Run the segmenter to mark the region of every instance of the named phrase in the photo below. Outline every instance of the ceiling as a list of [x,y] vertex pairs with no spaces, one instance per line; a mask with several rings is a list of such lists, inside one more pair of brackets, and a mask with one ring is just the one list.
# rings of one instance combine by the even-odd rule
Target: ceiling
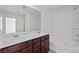
[[[0,10],[4,10],[9,11],[15,13],[21,13],[26,14],[26,9],[27,5],[1,5],[0,8]],[[69,6],[67,5],[28,5],[35,8],[36,8],[40,10],[46,9],[52,11],[57,10],[66,6]],[[21,9],[23,10],[20,10]],[[20,12],[21,11],[23,12]]]
[[57,9],[62,8],[68,5],[33,5],[37,8],[41,10],[44,9],[45,9],[53,11]]
[[26,12],[26,6],[22,5],[0,5],[0,10],[5,11],[6,11],[19,14],[25,14]]
[[[5,11],[14,13],[19,14],[23,14],[23,15],[27,14],[27,10],[32,11],[36,11],[36,6],[34,9],[33,6],[29,5],[0,5],[0,11]],[[33,8],[33,9],[32,10],[32,8]]]

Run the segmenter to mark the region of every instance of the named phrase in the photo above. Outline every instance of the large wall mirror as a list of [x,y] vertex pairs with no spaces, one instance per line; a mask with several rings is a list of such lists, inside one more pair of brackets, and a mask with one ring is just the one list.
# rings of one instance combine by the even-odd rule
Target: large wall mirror
[[0,6],[0,13],[1,11],[0,15],[1,13],[0,22],[0,32],[1,30],[3,34],[8,34],[22,32],[35,31],[40,31],[41,29],[41,15],[40,11],[37,10],[26,6],[24,5],[3,5],[5,6]]
[[41,15],[40,11],[30,8],[28,8],[28,12],[30,24],[30,31],[40,31],[41,29]]

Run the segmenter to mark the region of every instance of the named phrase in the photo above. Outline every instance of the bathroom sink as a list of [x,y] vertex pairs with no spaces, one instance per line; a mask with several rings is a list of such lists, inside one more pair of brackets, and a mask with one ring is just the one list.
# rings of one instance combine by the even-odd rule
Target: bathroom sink
[[12,36],[14,37],[12,38],[16,38],[20,36],[17,34]]

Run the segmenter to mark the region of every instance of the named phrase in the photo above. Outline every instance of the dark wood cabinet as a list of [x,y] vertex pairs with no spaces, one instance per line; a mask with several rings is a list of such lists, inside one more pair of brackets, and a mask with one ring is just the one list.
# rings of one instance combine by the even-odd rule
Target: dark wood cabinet
[[45,53],[45,45],[44,41],[41,41],[41,52],[44,53]]
[[36,53],[40,53],[40,42],[41,38],[39,36],[37,39],[36,37],[33,41],[33,52]]
[[2,51],[4,50],[0,49],[0,53],[4,52]]
[[36,44],[34,44],[34,53],[40,53],[40,42]]
[[49,39],[45,40],[45,52],[47,53],[49,50],[49,40],[47,40]]
[[0,49],[0,53],[47,53],[49,50],[49,35],[44,35],[44,36],[32,39],[28,41],[22,42],[11,46]]
[[49,49],[49,43],[48,39],[41,41],[41,52],[43,53],[47,53]]
[[42,37],[41,38],[41,52],[43,53],[47,53],[49,50],[49,35],[47,35]]
[[24,47],[29,48],[27,47],[32,46],[32,40],[28,40],[30,41],[26,41],[15,45],[4,48],[3,49],[3,53],[13,53],[20,52],[20,50],[26,48]]
[[21,50],[20,49],[20,53],[32,53],[32,46],[30,46]]

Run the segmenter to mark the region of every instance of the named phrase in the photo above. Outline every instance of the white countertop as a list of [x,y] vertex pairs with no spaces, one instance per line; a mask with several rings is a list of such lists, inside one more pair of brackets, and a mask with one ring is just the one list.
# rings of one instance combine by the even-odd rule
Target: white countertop
[[1,38],[0,43],[0,49],[3,48],[16,44],[26,41],[39,37],[45,35],[49,34],[45,32],[36,33],[34,32],[29,32],[27,33],[22,33],[18,35],[20,36],[16,37],[10,36],[12,37],[8,36],[3,38]]

